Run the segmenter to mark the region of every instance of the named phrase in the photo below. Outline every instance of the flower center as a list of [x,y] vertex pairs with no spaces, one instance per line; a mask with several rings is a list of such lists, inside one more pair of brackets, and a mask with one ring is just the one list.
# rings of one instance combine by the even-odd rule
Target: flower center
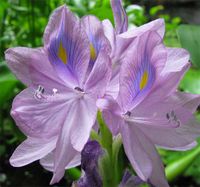
[[128,111],[123,115],[130,117],[131,116],[131,112],[129,111]]
[[125,112],[127,113],[122,114],[122,116],[124,119],[124,120],[128,121],[131,115],[131,112],[129,111]]

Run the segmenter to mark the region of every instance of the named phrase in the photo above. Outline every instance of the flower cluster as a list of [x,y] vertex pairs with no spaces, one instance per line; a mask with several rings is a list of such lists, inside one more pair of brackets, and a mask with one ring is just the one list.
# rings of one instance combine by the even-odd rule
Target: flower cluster
[[81,152],[90,137],[91,130],[97,128],[96,118],[98,109],[102,112],[105,121],[113,135],[121,134],[126,155],[139,177],[144,181],[148,181],[156,187],[167,187],[168,183],[165,178],[164,169],[160,158],[156,150],[156,146],[172,150],[189,150],[197,144],[195,140],[200,134],[200,127],[197,123],[193,114],[200,103],[200,96],[177,91],[177,87],[184,74],[190,66],[188,52],[179,48],[168,48],[164,46],[163,41],[165,27],[163,19],[158,19],[139,27],[128,29],[127,16],[122,6],[121,0],[111,0],[115,23],[115,29],[109,20],[100,21],[94,16],[89,15],[79,19],[65,6],[57,8],[53,13],[45,30],[43,40],[44,46],[36,49],[21,47],[10,48],[4,53],[8,66],[13,72],[27,87],[14,99],[12,107],[11,114],[20,130],[27,136],[27,140],[20,144],[11,157],[9,162],[16,167],[21,167],[39,159],[43,167],[53,172],[52,184],[57,182],[63,177],[65,170],[79,165],[81,160]]

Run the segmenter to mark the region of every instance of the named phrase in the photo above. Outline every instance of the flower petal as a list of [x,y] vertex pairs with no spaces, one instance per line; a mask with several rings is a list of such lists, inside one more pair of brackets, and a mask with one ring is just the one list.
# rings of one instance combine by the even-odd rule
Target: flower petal
[[67,114],[65,122],[60,132],[60,135],[56,146],[54,168],[54,175],[51,181],[51,184],[57,182],[63,177],[64,173],[65,167],[68,166],[71,161],[83,148],[86,142],[88,141],[90,134],[91,129],[95,122],[97,110],[95,104],[95,102],[86,96],[83,96],[87,98],[85,99],[81,99],[81,98],[76,100],[71,104]]
[[108,55],[103,51],[101,51],[98,56],[95,63],[93,68],[86,81],[84,90],[89,93],[95,96],[96,97],[102,97],[105,92],[105,91],[110,79],[112,70],[111,67],[111,61]]
[[183,67],[189,64],[189,55],[188,51],[184,50],[186,49],[178,48],[167,48],[167,61],[164,68],[163,69],[162,73],[163,75],[166,74],[175,72],[180,71],[184,68]]
[[89,96],[85,95],[84,98],[85,99],[79,99],[75,105],[74,108],[74,115],[73,113],[74,118],[72,122],[73,124],[72,131],[71,129],[70,136],[71,142],[75,150],[80,151],[82,150],[85,144],[88,140],[90,136],[90,133],[92,128],[95,123],[97,111],[95,100],[91,99]]
[[[53,172],[54,168],[54,152],[52,152],[50,153],[41,159],[40,160],[40,164],[47,170]],[[77,153],[77,154],[69,163],[65,168],[65,169],[69,169],[77,166],[81,164],[81,157],[80,153]]]
[[62,13],[59,21],[59,25],[51,35],[49,45],[47,46],[48,56],[50,61],[59,75],[59,77],[67,83],[74,87],[78,86],[81,87],[84,80],[85,76],[87,70],[90,57],[89,42],[87,35],[83,27],[78,19],[64,6],[60,10]]
[[111,54],[112,62],[113,68],[112,66],[113,71],[111,80],[107,89],[107,93],[111,95],[115,98],[116,98],[119,90],[119,74],[121,65],[124,58],[126,58],[126,54],[128,50],[132,50],[131,45],[135,39],[137,37],[143,34],[148,31],[156,31],[163,39],[165,28],[164,21],[163,19],[159,19],[154,21],[153,21],[140,27],[135,28],[116,36],[114,33],[114,30],[111,23],[107,20],[103,21],[105,35],[109,40],[111,44],[112,50]]
[[162,19],[160,18],[145,24],[139,27],[137,27],[130,29],[126,32],[123,33],[119,35],[122,38],[131,38],[141,35],[146,32],[149,31],[156,31],[160,36],[162,39],[164,36],[165,30],[165,26],[164,19]]
[[120,0],[111,0],[111,4],[114,16],[116,31],[117,34],[123,33],[123,32],[127,31],[128,27],[128,18],[124,9],[122,5],[122,1]]
[[11,48],[6,51],[5,54],[5,58],[9,67],[12,71],[17,77],[18,79],[28,86],[35,85],[35,86],[42,85],[45,87],[50,89],[55,88],[64,89],[64,83],[57,75],[49,61],[47,56],[42,48],[38,48],[34,49],[22,47],[14,47],[16,48]]
[[[111,96],[115,99],[117,98],[119,91],[119,72],[117,72],[120,68],[120,64],[117,70],[117,68],[113,69],[113,70],[112,74],[113,73],[110,81],[108,85],[106,90],[106,94]],[[114,74],[114,72],[116,69],[116,74]]]
[[81,23],[85,29],[88,37],[90,41],[90,61],[88,69],[89,67],[89,72],[91,71],[100,51],[102,50],[107,54],[109,54],[111,50],[111,48],[108,40],[104,34],[103,26],[101,22],[94,16],[85,16],[81,19]]
[[179,133],[178,134],[178,130],[172,129],[163,129],[162,127],[154,126],[149,127],[148,125],[143,125],[140,128],[141,124],[138,124],[138,126],[144,134],[156,145],[165,149],[172,150],[177,150],[182,151],[189,150],[196,146],[197,144],[193,136],[189,137],[188,135],[186,136],[184,136]]
[[125,170],[122,180],[120,183],[119,187],[136,187],[145,183],[141,178],[140,180],[140,177],[132,175],[128,170]]
[[164,172],[164,168],[157,152],[154,146],[150,140],[140,131],[140,129],[134,126],[134,127],[128,124],[127,124],[122,127],[121,127],[123,143],[124,144],[125,152],[129,159],[136,172],[142,180],[147,181],[149,180],[154,186],[158,186],[167,187],[169,186],[166,181]]
[[73,147],[70,140],[72,129],[75,129],[72,127],[76,124],[74,122],[77,120],[81,121],[77,116],[77,109],[78,103],[79,102],[75,101],[71,103],[65,119],[64,124],[60,130],[60,132],[58,140],[56,146],[54,160],[54,170],[53,168],[54,173],[51,181],[50,184],[53,184],[60,181],[60,180],[63,176],[65,171],[65,168],[78,153]]
[[28,136],[44,138],[51,137],[54,135],[58,134],[59,131],[64,121],[67,111],[66,109],[70,101],[73,100],[74,94],[73,92],[63,95],[60,94],[50,95],[44,93],[40,95],[37,95],[37,91],[34,90],[34,88],[28,88],[23,91],[14,99],[11,114],[20,129]]
[[[200,95],[195,95],[178,92],[176,92],[164,100],[157,102],[151,101],[147,102],[143,102],[135,108],[132,112],[133,120],[139,117],[141,120],[141,124],[133,123],[138,126],[149,139],[155,144],[164,148],[174,150],[185,150],[190,149],[196,145],[195,139],[199,136],[200,132],[200,126],[193,117],[192,112],[193,114],[200,103]],[[173,123],[178,123],[177,127],[169,128],[163,128],[171,125]],[[142,119],[145,120],[142,125]],[[145,123],[146,120],[149,123]],[[151,126],[147,125],[152,124]]]
[[51,15],[50,17],[47,25],[44,32],[43,41],[45,46],[48,46],[50,42],[50,38],[54,36],[56,33],[60,23],[62,15],[62,11],[65,7],[65,5],[63,6],[61,6],[54,10],[54,11]]
[[123,66],[121,66],[120,77],[120,88],[118,100],[120,104],[123,108],[125,113],[128,109],[129,110],[141,102],[150,91],[157,77],[160,73],[163,67],[166,60],[166,51],[163,45],[161,44],[162,40],[159,35],[154,32],[146,32],[135,40],[132,44],[132,46],[128,52],[126,53],[126,57],[122,60]]
[[[111,56],[113,60],[113,64],[120,63],[121,65],[121,58],[122,60],[125,55],[126,57],[126,51],[130,48],[132,43],[136,37],[138,37],[142,35],[146,32],[151,32],[149,31],[157,32],[160,37],[163,38],[165,30],[164,20],[162,19],[158,19],[154,21],[153,21],[142,26],[131,29],[126,32],[116,36],[113,41],[114,41],[115,48],[113,47],[112,55]],[[107,30],[111,30],[111,27],[110,28],[108,24],[106,25]],[[108,29],[109,27],[110,29]],[[111,31],[110,32],[111,34]]]
[[27,138],[27,139],[18,146],[12,155],[10,159],[10,162],[12,166],[16,167],[20,167],[28,164],[40,159],[44,157],[55,148],[57,139],[58,138],[54,137],[46,139],[42,139],[30,137]]
[[123,119],[120,117],[121,113],[120,115],[121,110],[117,102],[110,96],[106,96],[103,98],[98,99],[96,103],[98,108],[102,111],[103,117],[103,118],[108,126],[113,135],[117,135],[119,133],[119,129],[120,125],[124,123]]
[[111,22],[107,19],[105,20],[102,21],[102,22],[104,33],[105,37],[106,36],[110,43],[112,51],[113,53],[115,50],[115,42],[116,38],[115,31]]
[[164,99],[169,96],[174,92],[176,91],[180,81],[190,66],[189,59],[189,54],[186,50],[182,49],[174,48],[168,48],[167,61],[160,75],[151,91],[148,95],[148,96],[144,102],[147,102],[147,100],[156,102],[157,101]]
[[177,105],[181,105],[185,108],[192,113],[194,113],[197,109],[197,108],[200,104],[200,95],[187,93],[176,91],[178,92],[176,92],[172,94],[171,94],[170,98],[173,98],[173,100],[176,100]]

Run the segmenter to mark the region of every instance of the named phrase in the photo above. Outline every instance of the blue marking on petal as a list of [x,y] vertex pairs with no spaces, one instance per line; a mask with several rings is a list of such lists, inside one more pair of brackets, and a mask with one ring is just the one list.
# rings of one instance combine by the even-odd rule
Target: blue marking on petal
[[146,94],[151,88],[154,82],[155,78],[155,68],[145,60],[144,60],[141,65],[141,66],[136,68],[136,71],[138,71],[136,75],[136,78],[134,82],[134,87],[136,92],[133,94],[135,95],[134,98],[140,96],[140,97]]
[[90,44],[90,58],[89,67],[89,71],[91,71],[91,69],[92,69],[97,57],[101,47],[101,43],[98,42],[92,34],[92,32],[89,36]]

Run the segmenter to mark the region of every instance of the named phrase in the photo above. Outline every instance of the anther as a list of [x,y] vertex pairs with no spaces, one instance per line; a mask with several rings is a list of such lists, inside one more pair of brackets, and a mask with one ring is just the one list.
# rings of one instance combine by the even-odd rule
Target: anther
[[131,112],[129,111],[128,111],[123,115],[130,117],[131,116]]
[[75,87],[74,89],[78,91],[83,93],[85,91],[79,87]]
[[34,96],[39,99],[43,98],[42,97],[42,93],[43,94],[45,90],[44,91],[44,86],[43,88],[40,84],[35,92]]
[[172,111],[166,114],[166,115],[167,120],[171,123],[172,122],[174,122],[178,125],[176,126],[180,126],[180,121],[173,110]]
[[53,88],[52,91],[53,91],[53,95],[54,95],[59,91],[55,88]]

